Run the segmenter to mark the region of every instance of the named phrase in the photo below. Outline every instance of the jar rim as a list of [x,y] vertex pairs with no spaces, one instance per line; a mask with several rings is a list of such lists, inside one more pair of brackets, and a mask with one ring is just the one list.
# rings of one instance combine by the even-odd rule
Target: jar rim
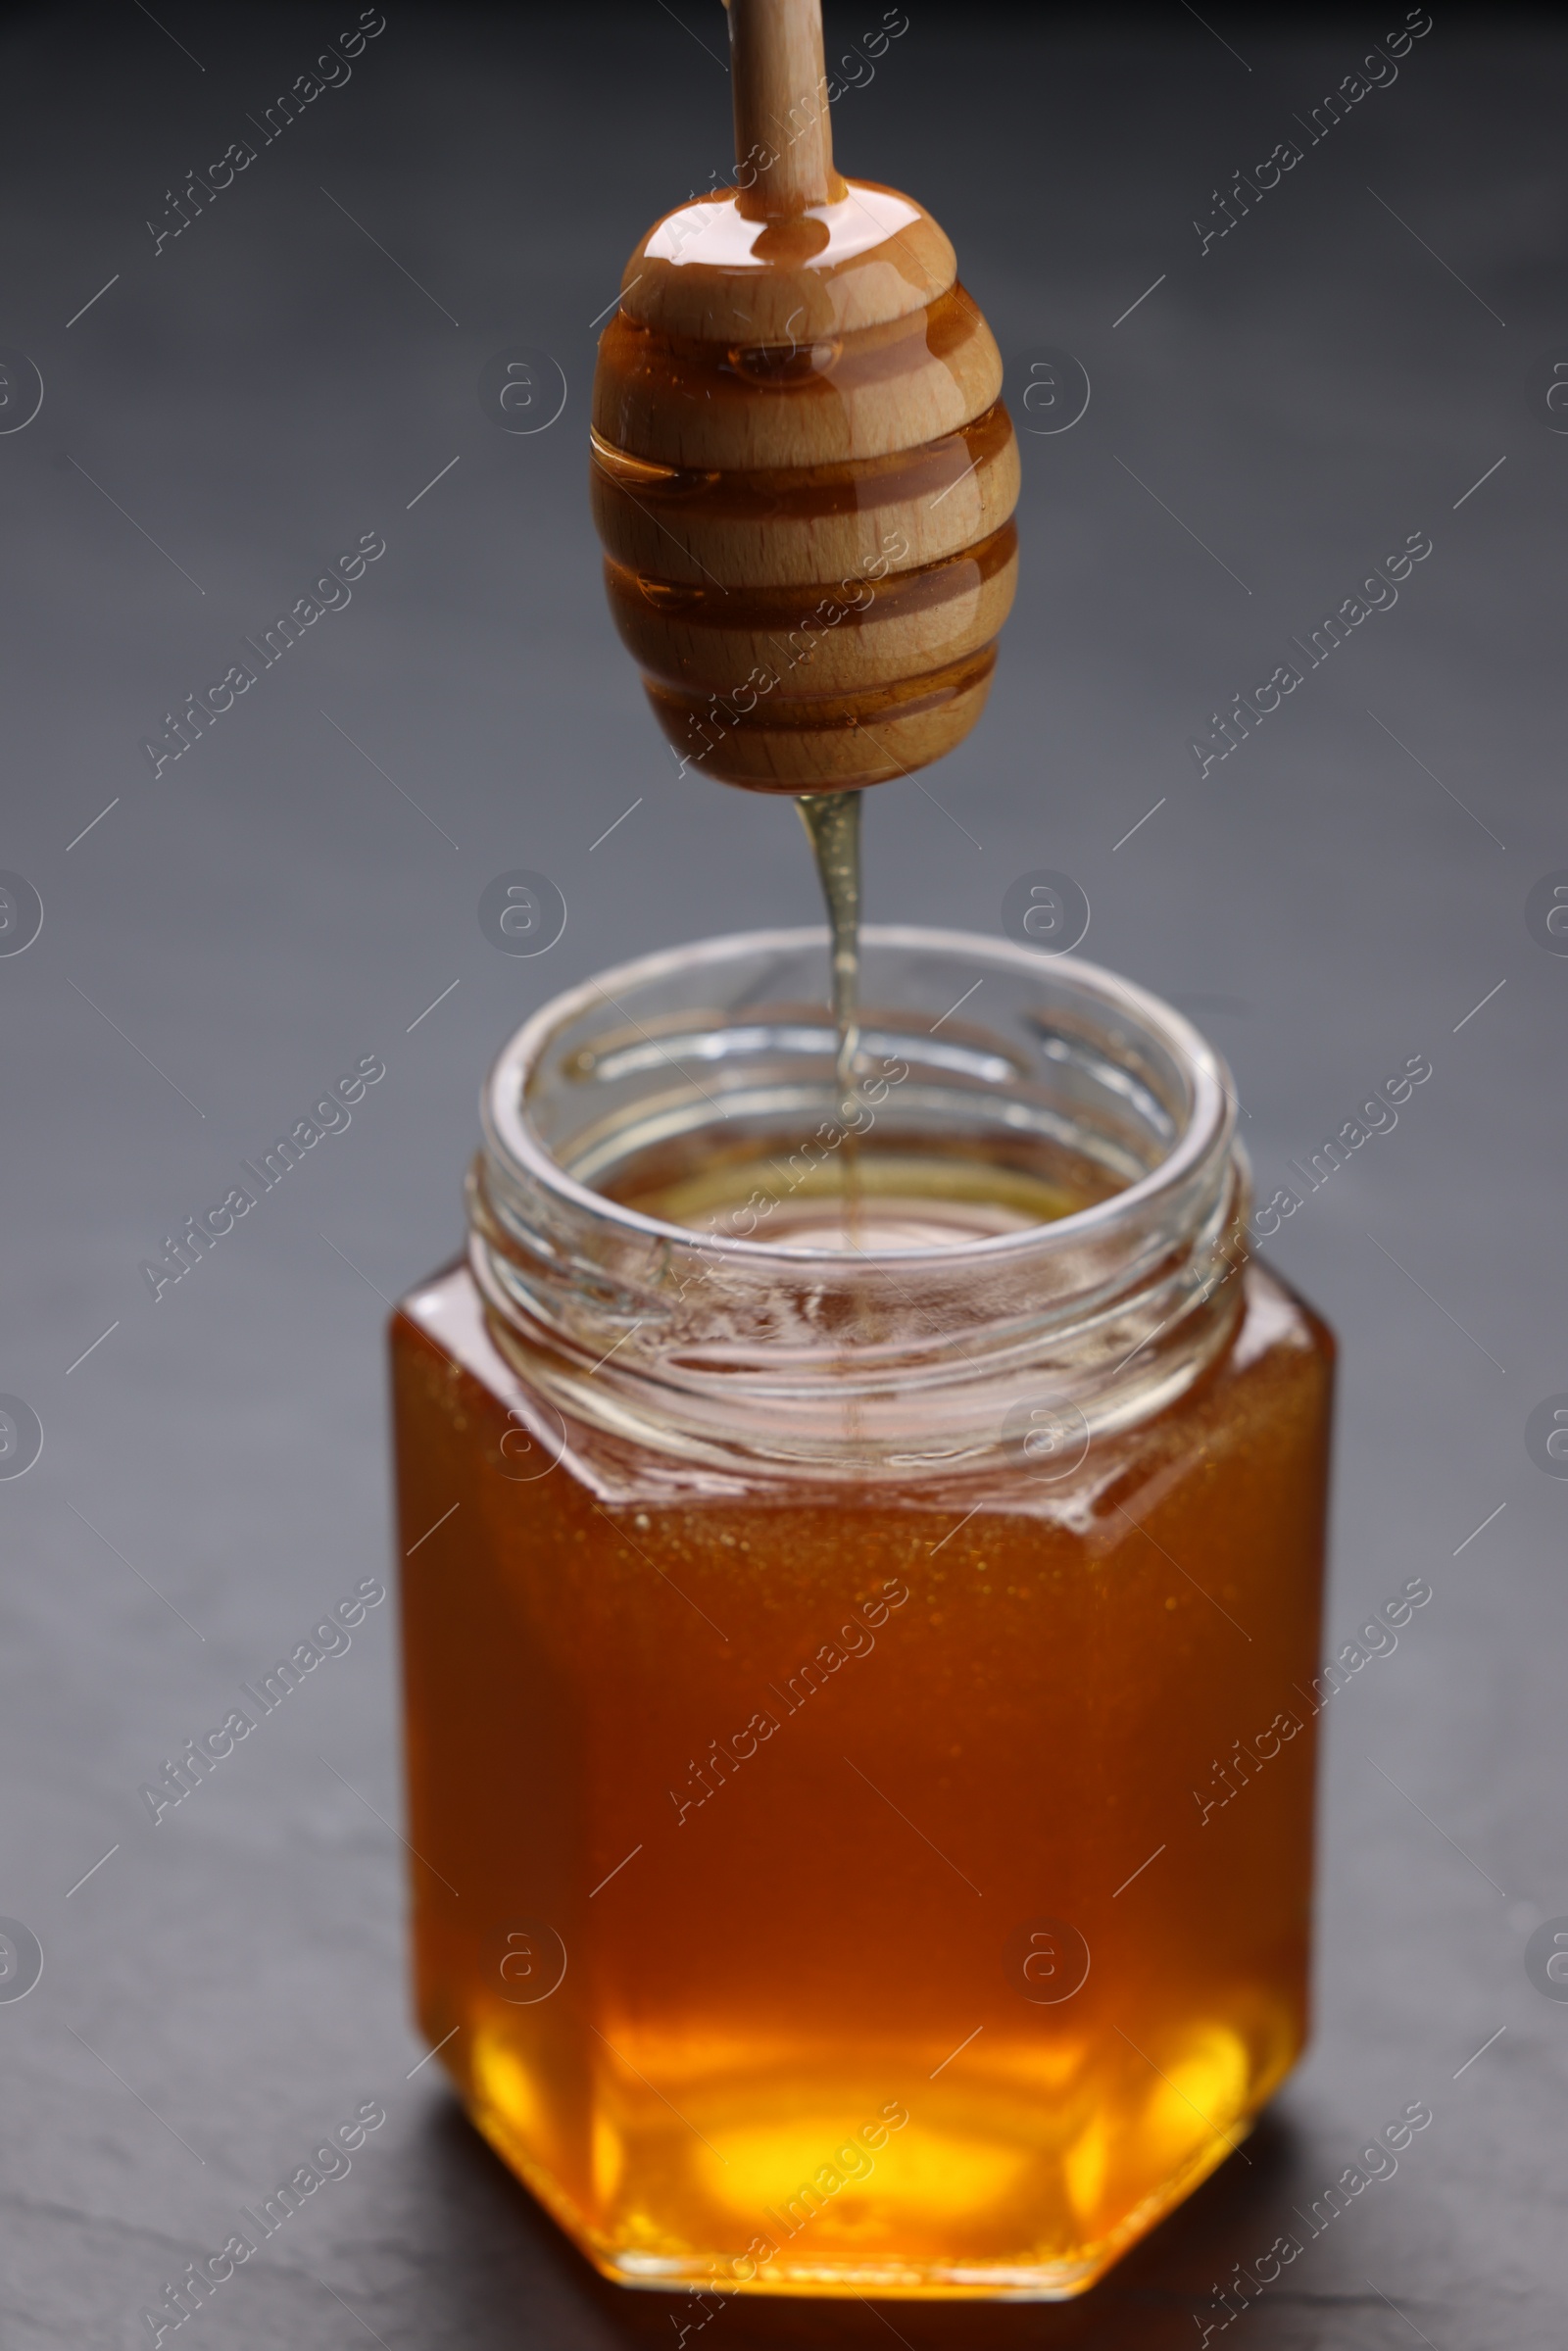
[[[1236,1101],[1225,1062],[1198,1028],[1152,991],[1074,955],[1045,956],[1039,950],[974,933],[916,925],[867,925],[860,929],[863,948],[954,955],[1014,974],[1066,979],[1081,996],[1133,1020],[1185,1070],[1187,1081],[1186,1114],[1169,1149],[1148,1172],[1105,1198],[1043,1225],[925,1247],[857,1250],[855,1264],[869,1274],[880,1266],[958,1268],[967,1262],[991,1267],[1039,1250],[1045,1238],[1063,1248],[1142,1221],[1168,1195],[1178,1195],[1202,1161],[1231,1148]],[[653,1217],[580,1182],[551,1153],[526,1111],[528,1084],[556,1036],[583,1014],[676,971],[684,974],[759,953],[794,954],[830,944],[826,924],[731,933],[654,952],[592,976],[547,1001],[514,1032],[494,1060],[481,1090],[480,1116],[488,1147],[564,1204],[638,1239],[720,1251],[737,1264],[787,1265],[801,1273],[814,1266],[842,1279],[846,1263],[841,1250],[703,1232]]]

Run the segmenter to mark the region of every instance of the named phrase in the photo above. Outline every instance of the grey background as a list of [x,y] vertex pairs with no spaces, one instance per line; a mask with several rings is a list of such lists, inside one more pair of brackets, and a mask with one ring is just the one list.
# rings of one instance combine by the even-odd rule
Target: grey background
[[[619,956],[726,928],[814,918],[812,882],[788,810],[674,772],[604,612],[583,479],[592,329],[642,228],[726,162],[723,23],[711,0],[506,16],[399,6],[354,69],[157,258],[145,225],[358,12],[178,9],[19,13],[7,24],[1,335],[43,371],[41,415],[1,444],[9,679],[1,858],[42,893],[43,934],[1,970],[6,1228],[0,1379],[42,1416],[43,1457],[1,1493],[0,1907],[42,1940],[42,1983],[0,2014],[5,2220],[0,2335],[18,2350],[150,2340],[138,2312],[368,2095],[388,2126],[190,2325],[210,2346],[595,2345],[676,2339],[702,2311],[600,2285],[467,2130],[407,2024],[391,1606],[155,1831],[135,1789],[389,1552],[381,1327],[388,1298],[454,1251],[479,1076],[508,1030],[556,989]],[[1344,1339],[1332,1641],[1417,1574],[1435,1600],[1328,1710],[1316,2044],[1250,2149],[1081,2305],[992,2310],[746,2303],[710,2320],[727,2342],[1187,2344],[1233,2263],[1249,2263],[1407,2101],[1429,2100],[1435,2124],[1243,2321],[1254,2346],[1543,2346],[1560,2339],[1566,2009],[1526,1979],[1528,1934],[1568,1905],[1561,1821],[1564,1491],[1525,1455],[1530,1408],[1567,1384],[1560,1185],[1567,968],[1526,935],[1527,890],[1567,858],[1559,690],[1568,442],[1545,429],[1544,354],[1562,335],[1564,48],[1531,19],[1449,15],[1234,233],[1201,256],[1192,220],[1353,65],[1382,20],[1318,20],[1311,38],[1175,9],[1086,37],[1081,21],[909,1],[910,28],[835,117],[841,165],[914,190],[943,221],[1005,351],[1067,346],[1094,384],[1079,425],[1024,444],[1023,580],[986,721],[941,771],[877,791],[867,811],[870,912],[996,932],[1008,881],[1038,865],[1071,871],[1094,905],[1086,953],[1175,998],[1231,1056],[1263,1194],[1408,1054],[1429,1053],[1434,1077],[1271,1246]],[[136,1265],[363,1053],[385,1055],[385,1082],[216,1252],[155,1306]],[[138,741],[366,530],[388,554],[191,754],[153,782]],[[1434,555],[1238,755],[1200,783],[1187,737],[1417,529]],[[552,875],[571,908],[560,945],[532,964],[494,952],[474,911],[486,881],[516,865]],[[481,364],[516,342],[554,353],[570,389],[551,431],[513,438],[479,413]],[[854,40],[882,14],[832,0],[829,28]]]

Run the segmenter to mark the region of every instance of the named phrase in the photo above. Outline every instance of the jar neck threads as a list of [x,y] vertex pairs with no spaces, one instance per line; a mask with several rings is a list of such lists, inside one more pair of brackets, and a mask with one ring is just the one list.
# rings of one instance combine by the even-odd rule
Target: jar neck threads
[[[1075,1428],[1109,1431],[1162,1409],[1198,1378],[1231,1332],[1245,1191],[1227,1073],[1210,1048],[1175,1010],[1094,966],[962,934],[875,926],[863,932],[863,1009],[856,1088],[845,1098],[835,1080],[836,1032],[823,1001],[827,939],[822,930],[746,935],[676,950],[602,975],[547,1004],[506,1047],[484,1091],[485,1146],[469,1181],[470,1259],[498,1343],[524,1378],[572,1422],[723,1477],[872,1481],[960,1477],[1043,1458]],[[848,1145],[857,1158],[863,1247],[846,1246],[832,1200]]]

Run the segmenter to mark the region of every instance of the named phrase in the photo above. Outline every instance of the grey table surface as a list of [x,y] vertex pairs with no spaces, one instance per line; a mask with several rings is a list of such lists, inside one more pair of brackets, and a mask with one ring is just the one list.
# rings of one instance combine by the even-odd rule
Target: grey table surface
[[[389,1299],[455,1250],[480,1074],[509,1029],[559,988],[622,955],[720,930],[815,919],[812,881],[787,810],[675,772],[604,611],[583,465],[595,326],[646,223],[724,169],[730,125],[716,5],[526,13],[394,7],[341,80],[270,140],[262,118],[354,10],[17,12],[6,25],[5,405],[4,482],[8,680],[1,862],[40,895],[42,933],[0,966],[5,1035],[2,1388],[39,1416],[42,1456],[3,1482],[0,1911],[38,1937],[42,1980],[0,2009],[5,2220],[0,2339],[18,2351],[149,2341],[142,2309],[365,2097],[388,2123],[180,2337],[220,2346],[593,2345],[681,2339],[692,2306],[600,2283],[471,2133],[409,2026],[392,1608],[156,1829],[136,1789],[337,1597],[391,1567],[381,1326]],[[1249,2148],[1087,2299],[1068,2307],[736,2305],[710,2321],[725,2340],[1185,2346],[1224,2316],[1210,2301],[1406,2102],[1429,2101],[1434,2125],[1235,2325],[1258,2348],[1559,2343],[1568,2012],[1526,1974],[1532,1931],[1564,1912],[1563,1486],[1526,1452],[1529,1414],[1568,1383],[1561,1187],[1567,964],[1526,927],[1530,888],[1568,863],[1559,685],[1568,458],[1545,402],[1563,307],[1565,40],[1528,19],[1446,17],[1315,143],[1310,110],[1364,55],[1367,24],[1168,14],[1120,26],[909,1],[909,25],[835,114],[844,167],[916,191],[946,225],[1021,387],[1040,349],[1070,351],[1093,392],[1070,430],[1024,433],[1023,579],[987,718],[942,771],[879,790],[867,810],[870,912],[996,933],[1006,884],[1034,866],[1069,870],[1094,907],[1087,952],[1184,1004],[1230,1056],[1264,1197],[1406,1055],[1427,1054],[1433,1077],[1268,1245],[1344,1340],[1330,1644],[1415,1575],[1435,1599],[1326,1712],[1315,2043]],[[358,1055],[387,1064],[346,1130],[156,1304],[138,1264]],[[155,778],[141,742],[365,532],[387,552],[206,737]],[[1201,776],[1189,740],[1415,532],[1433,552],[1234,755]],[[548,872],[570,906],[565,936],[536,962],[496,954],[475,919],[483,884],[513,866]],[[562,416],[539,433],[499,430],[476,389],[485,362],[522,346],[552,355],[567,385]],[[1222,239],[1212,191],[1294,138],[1302,161]],[[160,246],[174,192],[240,139],[256,160]],[[858,43],[882,12],[831,0],[830,30]]]

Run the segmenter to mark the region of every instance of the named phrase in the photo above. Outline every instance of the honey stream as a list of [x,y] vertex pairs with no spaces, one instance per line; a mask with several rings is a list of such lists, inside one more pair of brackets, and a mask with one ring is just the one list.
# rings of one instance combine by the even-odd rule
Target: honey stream
[[[838,1039],[835,1072],[841,1113],[850,1113],[859,1037],[860,791],[844,791],[798,796],[796,804],[812,849],[830,924],[833,1012]],[[862,1247],[858,1137],[852,1125],[845,1137],[841,1160],[847,1240],[853,1249]]]

